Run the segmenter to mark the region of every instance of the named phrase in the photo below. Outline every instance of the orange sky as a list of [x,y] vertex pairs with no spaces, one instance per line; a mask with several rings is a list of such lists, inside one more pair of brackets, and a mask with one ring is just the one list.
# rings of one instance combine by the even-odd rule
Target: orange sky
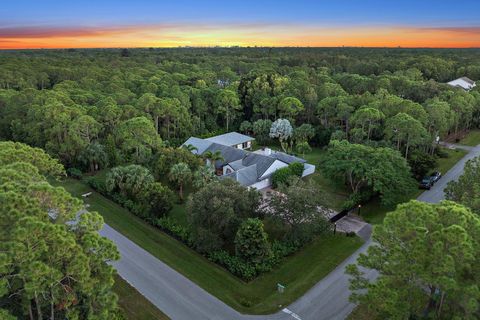
[[383,47],[480,47],[480,27],[429,28],[393,26],[359,27],[345,27],[335,28],[272,24],[223,24],[217,25],[195,24],[166,24],[162,25],[145,25],[98,28],[78,27],[16,27],[0,29],[0,49],[50,48],[88,48],[111,47],[166,47],[189,46],[304,46],[350,46]]

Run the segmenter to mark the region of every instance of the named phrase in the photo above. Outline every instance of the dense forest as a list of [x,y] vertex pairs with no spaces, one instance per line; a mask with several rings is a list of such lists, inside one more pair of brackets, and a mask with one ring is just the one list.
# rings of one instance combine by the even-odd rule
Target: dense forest
[[[480,79],[479,50],[340,49],[270,49],[264,48],[238,49],[172,49],[28,51],[1,52],[0,99],[1,138],[21,141],[44,148],[68,166],[83,167],[82,158],[93,142],[101,144],[107,152],[111,166],[133,156],[126,131],[139,127],[146,136],[153,127],[169,145],[177,145],[191,135],[208,135],[229,130],[238,130],[242,121],[274,120],[283,117],[293,119],[297,125],[308,123],[316,128],[313,144],[327,144],[331,131],[342,130],[350,141],[367,143],[401,141],[399,148],[406,149],[406,142],[401,133],[394,135],[384,129],[402,117],[411,116],[405,121],[418,129],[418,135],[456,132],[478,125],[479,92],[464,92],[453,89],[443,83],[464,75],[474,80]],[[137,138],[141,145],[139,156],[146,156],[155,148],[157,141]],[[114,154],[113,147],[117,147],[124,153]],[[418,147],[418,139],[412,138],[414,147]],[[256,133],[253,127],[243,129]],[[429,144],[428,138],[422,144]]]
[[177,147],[191,136],[203,137],[236,130],[253,135],[261,146],[271,143],[270,130],[273,120],[287,118],[294,128],[291,136],[284,139],[292,152],[303,154],[312,148],[328,145],[331,138],[374,147],[388,147],[399,151],[408,162],[416,178],[421,178],[434,164],[436,137],[456,137],[480,123],[480,92],[476,89],[469,92],[450,87],[446,82],[464,76],[476,80],[480,79],[480,62],[478,49],[438,50],[428,49],[290,48],[263,48],[155,49],[137,49],[5,51],[0,54],[0,139],[23,142],[44,149],[63,163],[71,171],[91,172],[123,164],[149,165],[156,174],[167,173],[173,163],[157,160],[180,156],[166,154],[170,147]]
[[[462,77],[480,81],[480,49],[270,48],[198,48],[152,49],[43,50],[0,52],[0,140],[16,142],[2,142],[5,156],[0,158],[6,178],[0,181],[0,200],[7,201],[14,191],[22,206],[30,205],[22,193],[35,195],[32,206],[40,223],[46,223],[51,206],[63,206],[60,200],[47,203],[36,193],[40,187],[66,198],[65,216],[72,218],[81,206],[76,200],[49,185],[51,171],[42,169],[29,153],[37,154],[58,166],[54,176],[66,174],[73,178],[82,179],[95,189],[149,223],[168,233],[244,280],[252,280],[259,274],[269,271],[284,258],[331,230],[326,218],[318,213],[322,195],[313,179],[298,179],[304,168],[294,164],[274,175],[275,192],[266,206],[259,193],[231,181],[214,179],[214,170],[182,143],[191,136],[206,137],[237,130],[255,137],[256,147],[269,146],[302,156],[321,150],[321,157],[315,158],[317,169],[327,178],[342,182],[349,195],[342,208],[351,208],[378,196],[383,205],[393,205],[408,199],[409,191],[416,188],[416,181],[432,170],[445,151],[438,147],[438,139],[458,140],[465,132],[480,126],[480,86],[470,91],[449,86],[446,82]],[[93,314],[98,309],[106,310],[98,320],[116,316],[116,300],[110,293],[112,273],[92,253],[90,265],[101,270],[105,287],[103,292],[72,286],[78,292],[67,300],[53,297],[59,288],[37,286],[43,293],[43,300],[32,294],[13,302],[1,297],[0,305],[16,315],[28,313],[34,319],[33,313],[56,309],[59,304],[70,304],[56,313],[61,316]],[[63,222],[61,232],[69,232],[78,250],[89,251],[89,243],[83,243],[83,231],[92,237],[100,227],[102,219],[93,214],[93,222],[86,221],[86,231],[78,230]],[[109,243],[99,244],[109,249],[103,260],[115,260],[118,256]],[[88,297],[89,293],[102,297],[108,307],[95,305]],[[75,310],[78,299],[92,305],[88,311]],[[171,216],[172,209],[182,213],[181,224]],[[203,155],[209,160],[221,160],[221,154]],[[22,241],[12,231],[1,235]],[[96,281],[94,275],[86,274],[89,283]],[[16,262],[14,249],[8,257]],[[17,289],[31,285],[25,280]],[[16,273],[13,267],[3,274]],[[13,207],[12,222],[17,213]],[[56,265],[61,273],[64,265]],[[26,182],[20,186],[15,179]]]

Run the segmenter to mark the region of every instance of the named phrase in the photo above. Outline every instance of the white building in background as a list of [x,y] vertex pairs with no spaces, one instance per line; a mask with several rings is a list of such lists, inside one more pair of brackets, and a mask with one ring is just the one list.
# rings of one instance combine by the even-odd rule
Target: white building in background
[[472,89],[476,86],[476,83],[472,80],[467,77],[463,77],[456,79],[449,82],[447,84],[453,87],[456,87],[461,88],[467,91],[471,90]]
[[219,151],[222,155],[224,161],[216,161],[215,165],[216,173],[221,178],[230,178],[235,180],[245,186],[257,189],[262,189],[272,186],[271,176],[278,169],[285,167],[294,162],[298,162],[304,165],[303,177],[315,173],[315,166],[307,163],[304,159],[268,148],[252,152],[244,149],[251,149],[251,144],[254,138],[234,132],[229,133],[205,139],[193,137],[189,138],[182,146],[190,145],[194,147],[192,153],[200,155],[204,154],[209,151],[213,153]]

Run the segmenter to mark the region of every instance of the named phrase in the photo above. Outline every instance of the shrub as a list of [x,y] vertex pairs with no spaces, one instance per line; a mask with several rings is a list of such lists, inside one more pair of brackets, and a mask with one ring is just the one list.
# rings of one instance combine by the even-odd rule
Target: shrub
[[257,218],[250,218],[245,220],[244,220],[237,232],[235,239],[235,247],[236,255],[248,262],[258,264],[263,262],[268,259],[271,255],[270,245],[268,241],[268,237],[264,230],[262,221]]
[[223,250],[221,250],[212,252],[208,255],[208,259],[213,262],[218,264],[226,268],[230,272],[235,275],[243,279],[248,281],[253,279],[258,273],[254,265],[250,264],[235,256],[230,255],[229,253]]
[[436,155],[441,158],[448,158],[449,156],[449,154],[445,149],[441,148],[436,148],[435,151]]
[[297,176],[300,177],[303,175],[304,168],[304,164],[299,162],[293,162],[288,166],[290,169],[292,174]]
[[303,164],[299,162],[294,162],[292,163],[286,167],[281,168],[275,171],[272,175],[272,185],[275,189],[281,185],[288,185],[290,180],[292,176],[296,176],[301,177],[303,173],[304,169],[304,164]]
[[67,169],[67,174],[71,177],[78,180],[82,178],[82,171],[77,168],[71,168]]
[[186,244],[189,246],[192,246],[192,243],[190,235],[190,231],[184,226],[179,225],[172,219],[168,217],[163,217],[151,221],[153,225],[158,227],[167,233]]
[[289,179],[292,175],[291,169],[289,167],[285,167],[277,170],[272,174],[272,186],[275,188],[283,184],[287,184],[287,183]]
[[87,177],[86,181],[88,185],[98,192],[104,195],[109,195],[109,193],[107,191],[106,185],[104,180],[101,178],[97,176]]

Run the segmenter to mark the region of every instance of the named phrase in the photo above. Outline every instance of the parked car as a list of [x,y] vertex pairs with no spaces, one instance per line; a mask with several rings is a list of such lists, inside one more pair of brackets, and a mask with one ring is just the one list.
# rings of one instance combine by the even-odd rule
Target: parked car
[[431,175],[431,179],[432,178],[434,183],[436,183],[442,176],[440,172],[436,171]]
[[433,178],[431,176],[427,176],[423,178],[419,185],[420,190],[421,189],[425,189],[430,190],[434,183]]

